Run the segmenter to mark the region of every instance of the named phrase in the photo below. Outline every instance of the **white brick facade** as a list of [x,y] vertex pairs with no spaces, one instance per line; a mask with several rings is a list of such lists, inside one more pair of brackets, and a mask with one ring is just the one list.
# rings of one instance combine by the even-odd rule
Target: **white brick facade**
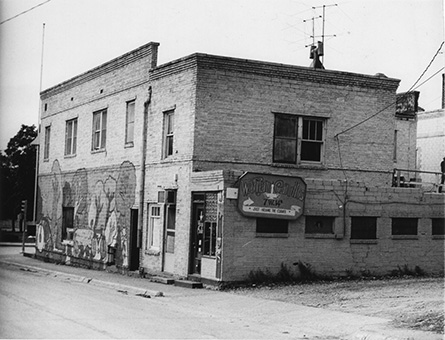
[[[40,201],[39,256],[103,269],[112,260],[122,270],[142,268],[150,272],[166,272],[182,277],[193,276],[215,281],[245,280],[250,272],[259,269],[279,270],[281,263],[290,266],[299,261],[309,264],[316,272],[340,276],[351,271],[385,273],[405,265],[431,272],[443,272],[443,237],[432,231],[432,218],[443,218],[443,196],[423,193],[420,189],[391,188],[396,124],[393,105],[399,80],[388,78],[199,54],[198,53],[156,67],[157,43],[150,43],[121,57],[41,93],[43,110],[42,127],[51,126],[50,152],[48,160],[40,159],[39,176]],[[235,193],[240,179],[246,172],[301,177],[307,186],[303,216],[289,222],[286,233],[262,235],[256,231],[258,219],[243,216],[237,207]],[[308,162],[300,160],[305,127],[299,126],[297,144],[299,161],[289,165],[274,161],[275,123],[277,115],[303,120],[321,122],[320,160]],[[107,109],[106,148],[92,152],[93,111]],[[351,239],[351,220],[361,216],[376,218],[375,238],[370,241]],[[417,218],[416,236],[400,237],[391,232],[392,219],[403,216]],[[316,235],[305,231],[306,216],[324,216],[334,221],[332,232]],[[66,120],[78,118],[77,151],[75,156],[64,156]],[[135,99],[134,144],[125,146],[126,103]],[[70,213],[74,214],[73,228],[66,231]],[[171,131],[166,132],[167,115],[171,115]],[[65,236],[68,231],[73,233],[72,240]]]

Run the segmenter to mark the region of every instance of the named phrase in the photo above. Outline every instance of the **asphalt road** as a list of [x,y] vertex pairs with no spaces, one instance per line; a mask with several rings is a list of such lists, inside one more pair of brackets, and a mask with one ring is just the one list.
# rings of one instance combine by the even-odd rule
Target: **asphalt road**
[[[260,299],[204,289],[200,290],[185,289],[176,287],[172,290],[166,290],[165,296],[147,298],[113,286],[88,284],[81,280],[76,280],[74,275],[48,275],[46,271],[9,264],[15,258],[11,255],[0,255],[0,338],[43,338],[47,339],[88,338],[214,339],[386,339],[387,335],[393,339],[404,338],[406,334],[392,328],[387,319],[355,315],[275,301]],[[427,339],[424,332],[412,333],[408,334],[414,339]],[[114,274],[109,274],[112,281]]]

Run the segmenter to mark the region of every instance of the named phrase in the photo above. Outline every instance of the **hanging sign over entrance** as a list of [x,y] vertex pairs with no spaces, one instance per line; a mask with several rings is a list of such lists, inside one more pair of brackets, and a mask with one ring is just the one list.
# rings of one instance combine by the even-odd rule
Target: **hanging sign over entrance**
[[242,214],[246,216],[282,219],[296,219],[303,214],[304,203],[306,192],[306,183],[299,177],[294,177],[252,173],[246,173],[240,180],[238,200],[238,207]]

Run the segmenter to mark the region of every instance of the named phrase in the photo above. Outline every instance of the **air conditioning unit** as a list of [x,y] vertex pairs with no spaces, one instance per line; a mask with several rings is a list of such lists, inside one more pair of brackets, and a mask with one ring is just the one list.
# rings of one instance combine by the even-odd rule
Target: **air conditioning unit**
[[177,190],[166,190],[164,191],[158,191],[158,203],[172,204],[176,204],[176,196]]

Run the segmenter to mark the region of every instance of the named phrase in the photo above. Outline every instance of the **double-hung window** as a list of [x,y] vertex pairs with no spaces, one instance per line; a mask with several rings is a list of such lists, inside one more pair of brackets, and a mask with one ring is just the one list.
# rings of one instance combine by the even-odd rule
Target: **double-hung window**
[[173,111],[168,111],[164,113],[164,143],[163,158],[167,158],[169,156],[173,155],[173,151],[174,131],[174,111],[172,110]]
[[324,154],[325,128],[325,119],[312,117],[306,117],[283,114],[275,114],[274,135],[273,161],[277,163],[299,164],[304,163],[323,163]]
[[51,126],[47,126],[45,127],[44,146],[44,160],[48,160],[49,158],[50,139],[51,130]]
[[93,117],[92,138],[92,151],[97,150],[105,149],[106,143],[107,116],[107,110],[105,109],[103,110],[97,111],[93,113]]
[[148,208],[149,209],[148,226],[146,235],[146,239],[145,250],[152,250],[159,251],[161,243],[162,224],[161,213],[161,206],[158,204],[150,204]]
[[135,101],[133,100],[128,102],[127,101],[126,110],[126,125],[125,144],[128,145],[132,145],[134,141],[134,131],[135,111]]
[[66,121],[65,142],[65,154],[66,156],[70,155],[74,155],[76,154],[77,134],[77,118]]

